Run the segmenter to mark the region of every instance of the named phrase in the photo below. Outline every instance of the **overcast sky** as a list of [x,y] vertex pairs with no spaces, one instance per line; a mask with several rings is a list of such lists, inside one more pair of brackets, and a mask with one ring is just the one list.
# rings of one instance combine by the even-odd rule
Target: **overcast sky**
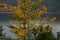
[[[46,5],[48,10],[47,13],[48,16],[56,16],[58,21],[59,19],[60,21],[60,0],[44,0],[43,5]],[[0,21],[4,21],[2,22],[6,21],[5,22],[9,19],[8,16],[10,14],[6,13],[2,13],[1,15],[0,13]],[[7,3],[11,5],[15,5],[16,6],[17,4],[17,0],[2,0],[3,3]]]
[[[60,12],[60,0],[44,0],[44,4],[47,5],[48,11],[51,12]],[[1,0],[4,2],[9,3],[7,4],[17,5],[17,1],[15,0]]]

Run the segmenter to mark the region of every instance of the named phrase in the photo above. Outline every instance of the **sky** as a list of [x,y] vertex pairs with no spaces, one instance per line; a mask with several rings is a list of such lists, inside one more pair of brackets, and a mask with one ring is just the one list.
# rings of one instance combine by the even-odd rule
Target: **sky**
[[[47,15],[53,17],[51,16],[56,16],[58,21],[60,20],[60,15],[59,17],[60,13],[60,7],[59,9],[60,5],[60,1],[59,3],[60,0],[44,0],[43,6],[44,5],[46,5],[48,10],[47,11]],[[8,15],[10,14],[6,13],[2,13],[1,15],[0,13],[0,21],[4,21],[3,22],[5,21],[5,23],[8,19]],[[3,3],[8,3],[8,4],[16,6],[17,5],[17,1],[15,0],[2,0]]]
[[[57,19],[56,23],[55,23],[51,25],[53,29],[53,33],[56,34],[56,32],[60,31],[59,27],[60,29],[60,24],[59,26],[60,22],[60,0],[44,0],[43,6],[44,5],[46,5],[48,10],[47,9],[47,14],[44,15],[47,16],[48,14],[49,17],[56,16],[57,18]],[[11,14],[7,13],[0,13],[0,24],[3,24],[4,26],[5,31],[4,32],[8,31],[7,32],[7,35],[10,36],[12,36],[13,37],[11,32],[9,32],[9,30],[7,29],[10,29],[6,27],[6,23],[7,25],[9,21],[10,20],[8,16],[9,15]],[[15,5],[16,6],[17,5],[17,1],[15,0],[2,0],[3,3],[7,3],[11,5]],[[15,39],[15,36],[14,37]]]
[[[49,12],[59,12],[60,10],[59,6],[60,8],[60,0],[44,0],[44,6],[45,4],[48,8]],[[15,0],[2,0],[3,2],[14,5],[17,5],[17,1]]]

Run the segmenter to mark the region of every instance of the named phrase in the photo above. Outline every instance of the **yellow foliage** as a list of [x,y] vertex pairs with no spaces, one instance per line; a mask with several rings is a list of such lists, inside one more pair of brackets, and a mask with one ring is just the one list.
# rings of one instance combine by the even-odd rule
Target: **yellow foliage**
[[43,12],[44,14],[47,10],[46,6],[43,6]]
[[22,30],[22,28],[18,27],[20,28],[17,28],[18,31]]
[[[26,2],[25,3],[21,2],[21,4],[18,4],[18,7],[19,7],[18,9],[16,8],[16,11],[15,11],[14,15],[17,15],[17,17],[27,20],[29,18],[29,19],[33,17],[34,18],[35,17],[35,18],[38,18],[41,17],[47,10],[46,6],[44,6],[42,7],[42,10],[39,8],[37,10],[30,10],[32,7],[37,5],[37,2],[31,2],[31,4],[28,5],[29,2],[32,0],[25,0]],[[17,36],[26,36],[27,30],[26,29],[24,29],[24,26],[21,26],[21,25],[16,29],[12,29],[11,32],[14,32],[14,33],[17,32],[16,34]],[[51,29],[50,28],[47,30],[44,28],[42,30],[44,30],[40,32],[42,34],[43,32],[50,32]],[[54,22],[56,20],[56,17],[54,17],[50,19],[49,22]],[[20,22],[23,23],[25,22],[23,20],[19,22],[19,21],[16,21],[16,24],[20,24]],[[35,24],[35,22],[31,22],[29,24],[25,23],[30,26],[30,25],[34,25]],[[38,24],[45,24],[45,22],[38,22]],[[38,29],[40,26],[35,26],[35,29]],[[38,0],[39,1],[38,4],[41,3],[43,0]],[[43,20],[47,20],[47,18],[43,18]],[[19,8],[22,7],[22,9]],[[28,13],[29,13],[29,16]],[[15,7],[14,7],[15,8]],[[25,10],[26,9],[26,10]],[[30,13],[29,12],[30,12]],[[27,21],[26,21],[27,22]]]
[[22,8],[23,7],[26,5],[23,3],[20,4]]
[[18,18],[27,18],[28,17],[27,14],[20,14],[20,17]]
[[17,29],[12,29],[11,32],[15,32],[13,33],[17,32]]
[[44,31],[44,33],[48,31],[44,30],[43,33]]
[[25,27],[21,25],[16,29],[19,30],[23,30],[24,28]]
[[26,7],[27,10],[30,10],[31,8],[30,4],[29,6]]
[[51,18],[50,18],[49,22],[51,23],[55,22],[56,18],[57,17],[53,17]]
[[51,28],[48,28],[48,31],[51,31]]
[[16,15],[20,15],[22,11],[20,9],[16,9],[16,10],[14,14]]
[[21,36],[19,34],[15,34],[17,36]]
[[41,18],[41,15],[39,14],[38,13],[37,18]]
[[28,16],[26,13],[24,17],[27,18]]
[[19,32],[15,34],[18,36],[26,36],[26,31],[27,33],[26,29],[21,29],[23,30],[17,31]]
[[43,11],[41,9],[38,13],[38,15],[43,15]]
[[45,28],[44,26],[42,30],[45,30]]
[[41,10],[39,8],[35,11],[39,12]]
[[20,22],[18,21],[14,21],[17,23],[15,24],[20,24]]
[[48,30],[47,32],[49,33],[51,31]]
[[35,26],[35,29],[37,29],[41,26]]
[[31,0],[24,0],[29,3]]
[[41,3],[43,0],[37,0]]
[[16,34],[16,36],[26,36],[27,31],[25,31],[27,30],[22,27],[20,27],[16,29],[13,29],[10,31]]
[[33,25],[36,23],[34,22],[29,23],[32,25]]
[[47,17],[43,18],[43,20],[45,21],[49,18]]
[[36,2],[32,2],[31,6],[32,5],[33,6],[37,4]]
[[47,20],[47,18],[43,18],[43,20]]
[[25,22],[23,21],[19,22],[21,23]]
[[38,24],[39,24],[42,25],[40,24],[45,24],[45,22],[38,22]]
[[41,22],[39,20],[37,24],[41,24]]
[[22,14],[21,18],[25,18],[24,14],[23,16]]

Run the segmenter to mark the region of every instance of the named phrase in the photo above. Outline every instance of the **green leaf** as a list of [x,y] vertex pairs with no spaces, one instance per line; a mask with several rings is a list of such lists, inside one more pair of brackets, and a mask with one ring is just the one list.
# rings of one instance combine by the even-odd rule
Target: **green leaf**
[[6,37],[2,40],[13,40],[13,39],[9,37]]
[[12,25],[9,25],[11,26],[7,26],[12,29],[15,28],[16,30],[16,27]]

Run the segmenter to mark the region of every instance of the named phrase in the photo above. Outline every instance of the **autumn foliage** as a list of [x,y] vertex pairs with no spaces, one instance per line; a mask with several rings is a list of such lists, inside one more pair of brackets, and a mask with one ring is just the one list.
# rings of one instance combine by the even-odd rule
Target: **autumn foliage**
[[[36,0],[35,2],[34,0],[17,0],[18,3],[17,9],[12,13],[13,14],[13,18],[16,24],[18,24],[19,25],[19,27],[15,29],[14,28],[10,31],[16,34],[16,36],[23,36],[23,37],[26,37],[28,33],[27,33],[29,30],[34,31],[32,32],[35,35],[36,34],[35,32],[37,32],[38,35],[39,33],[42,34],[42,33],[49,33],[51,31],[51,28],[46,28],[42,26],[43,28],[41,28],[41,25],[43,25],[43,24],[49,24],[55,22],[56,19],[56,17],[53,16],[52,18],[46,17],[45,18],[41,19],[43,22],[40,21],[37,21],[35,22],[34,20],[41,18],[41,16],[43,16],[43,14],[45,14],[47,12],[47,7],[44,5],[42,7],[40,6],[43,1],[43,0]],[[34,29],[36,30],[28,29],[32,27]],[[39,28],[39,32],[37,32]],[[46,23],[46,20],[48,20]],[[36,24],[38,24],[37,26]],[[28,25],[26,26],[26,25]],[[48,19],[49,19],[49,20]],[[22,25],[23,25],[23,26]]]

